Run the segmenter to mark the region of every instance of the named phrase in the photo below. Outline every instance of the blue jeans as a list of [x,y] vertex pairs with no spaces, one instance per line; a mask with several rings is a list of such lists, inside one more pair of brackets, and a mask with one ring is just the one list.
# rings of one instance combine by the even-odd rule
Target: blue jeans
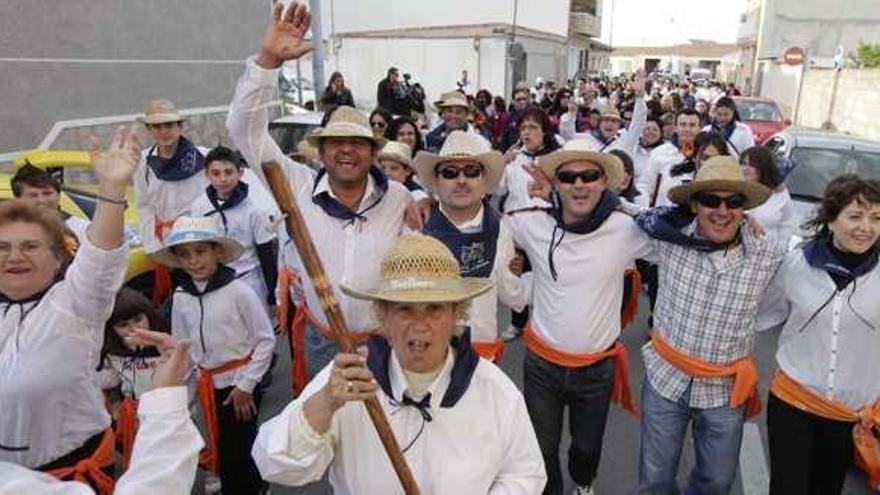
[[543,457],[548,480],[543,493],[547,495],[558,495],[563,493],[563,481],[559,455],[564,410],[568,406],[571,441],[568,458],[568,472],[577,485],[590,485],[597,474],[612,389],[615,363],[610,357],[592,366],[580,368],[565,368],[545,360],[527,350],[524,365],[524,397]]
[[339,347],[335,341],[326,338],[312,325],[306,322],[305,329],[305,347],[307,376],[309,381],[331,362],[339,351]]
[[691,390],[689,386],[678,401],[671,401],[660,395],[650,384],[646,376],[642,389],[641,443],[639,473],[639,494],[670,495],[679,493],[676,477],[687,426],[691,422],[696,456],[696,463],[683,493],[690,495],[725,495],[729,493],[736,478],[746,406],[732,409],[728,405],[707,409],[695,408],[688,406]]

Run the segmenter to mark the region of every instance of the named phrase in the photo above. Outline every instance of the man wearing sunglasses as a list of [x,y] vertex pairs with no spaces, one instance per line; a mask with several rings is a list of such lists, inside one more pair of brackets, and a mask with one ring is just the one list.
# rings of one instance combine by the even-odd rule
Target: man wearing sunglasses
[[523,334],[527,349],[524,365],[524,396],[541,448],[548,477],[545,495],[557,495],[563,492],[563,479],[559,456],[560,440],[565,408],[569,409],[571,440],[568,457],[568,472],[578,487],[577,494],[592,494],[591,486],[597,475],[608,410],[612,398],[627,410],[634,411],[628,380],[625,348],[618,342],[625,270],[648,252],[650,240],[627,215],[615,210],[620,201],[612,188],[620,184],[624,173],[623,165],[617,156],[596,152],[586,140],[573,140],[560,150],[540,157],[536,167],[526,168],[535,179],[529,194],[541,196],[550,195],[552,209],[519,210],[507,217],[516,244],[527,253],[534,273],[531,322]]
[[496,188],[504,174],[505,165],[503,157],[498,151],[490,150],[487,142],[478,136],[459,131],[452,131],[438,154],[422,151],[417,154],[413,166],[421,182],[440,202],[433,204],[429,218],[421,231],[443,242],[458,259],[462,277],[493,278],[493,288],[474,299],[469,314],[468,323],[472,346],[483,357],[498,362],[503,351],[503,341],[498,337],[497,302],[499,298],[507,306],[517,311],[522,310],[526,302],[520,286],[518,274],[512,272],[510,266],[515,254],[512,238],[507,226],[501,215],[486,199],[487,194]]
[[637,215],[637,222],[653,240],[652,256],[659,265],[659,285],[651,342],[642,349],[646,372],[642,393],[640,480],[639,494],[670,494],[680,492],[675,479],[686,430],[691,423],[697,462],[684,493],[728,494],[735,480],[744,420],[760,409],[757,393],[758,373],[751,355],[754,350],[758,305],[785,252],[786,245],[771,236],[757,237],[752,228],[744,228],[744,211],[763,203],[772,191],[757,182],[746,182],[735,157],[715,156],[703,163],[693,182],[670,189],[669,199],[679,207],[660,207]]

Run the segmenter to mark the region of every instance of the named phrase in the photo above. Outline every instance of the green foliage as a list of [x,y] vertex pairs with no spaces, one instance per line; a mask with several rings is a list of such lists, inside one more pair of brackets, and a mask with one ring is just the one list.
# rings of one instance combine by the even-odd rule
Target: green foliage
[[863,68],[880,68],[880,44],[876,44],[860,43],[854,54],[858,65]]

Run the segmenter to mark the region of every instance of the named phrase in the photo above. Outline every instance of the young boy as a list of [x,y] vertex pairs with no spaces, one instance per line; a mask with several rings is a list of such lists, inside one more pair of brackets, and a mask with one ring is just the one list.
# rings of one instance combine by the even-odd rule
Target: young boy
[[210,470],[219,474],[224,493],[247,495],[260,493],[264,485],[249,453],[256,435],[260,390],[255,388],[269,368],[274,345],[273,327],[255,292],[245,283],[237,278],[234,270],[226,265],[239,257],[244,250],[243,246],[231,238],[222,235],[215,219],[211,217],[179,217],[165,239],[165,248],[155,254],[159,262],[177,270],[175,274],[178,285],[172,297],[172,334],[179,339],[191,339],[190,355],[199,369],[199,391],[208,437],[208,450],[202,457],[203,464]]
[[80,243],[90,223],[87,219],[73,216],[61,211],[59,205],[61,188],[59,182],[46,171],[28,163],[21,167],[11,179],[10,184],[15,198],[26,200],[38,205],[58,212],[65,224]]
[[228,266],[236,271],[236,275],[253,288],[270,313],[274,315],[275,299],[275,289],[278,277],[277,241],[266,213],[250,195],[250,185],[242,181],[244,161],[238,152],[223,146],[216,146],[207,155],[205,169],[209,184],[205,191],[194,200],[190,208],[191,215],[198,217],[204,216],[215,217],[223,233],[243,246],[245,252]]

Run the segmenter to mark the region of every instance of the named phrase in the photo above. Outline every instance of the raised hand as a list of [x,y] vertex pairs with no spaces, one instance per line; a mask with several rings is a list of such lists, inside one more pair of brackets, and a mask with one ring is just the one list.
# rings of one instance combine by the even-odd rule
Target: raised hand
[[111,188],[124,193],[125,189],[138,166],[141,156],[141,142],[134,125],[127,127],[118,127],[115,132],[110,146],[107,151],[102,151],[100,142],[96,136],[91,137],[91,159],[93,171],[97,177],[99,186]]
[[304,41],[305,34],[310,29],[311,15],[306,5],[293,1],[286,10],[281,2],[277,1],[274,6],[271,18],[264,34],[261,51],[255,62],[263,68],[272,69],[279,67],[284,61],[296,59],[313,50],[311,43]]
[[645,74],[643,68],[638,68],[635,73],[635,76],[632,82],[632,88],[636,97],[642,97],[645,92]]
[[533,198],[539,198],[549,200],[552,190],[552,184],[550,180],[543,171],[536,166],[528,164],[530,165],[523,165],[524,170],[529,173],[533,180],[528,185],[528,195]]

